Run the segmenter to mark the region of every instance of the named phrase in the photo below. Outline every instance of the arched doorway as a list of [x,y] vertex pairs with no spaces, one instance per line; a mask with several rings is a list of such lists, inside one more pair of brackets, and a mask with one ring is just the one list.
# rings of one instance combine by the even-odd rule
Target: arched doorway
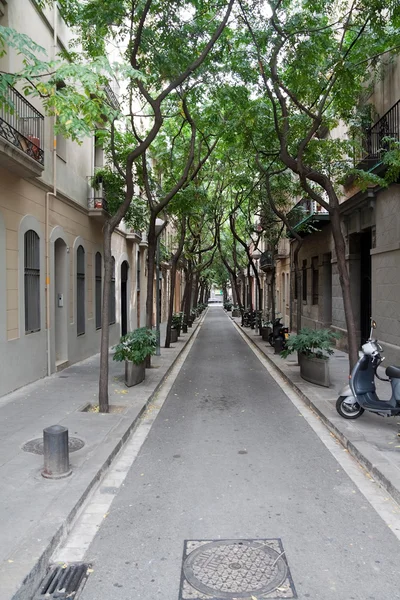
[[129,266],[127,261],[123,261],[121,265],[121,335],[125,335],[128,331],[128,284]]
[[54,304],[55,308],[54,322],[55,336],[55,356],[56,368],[68,361],[68,314],[67,291],[67,248],[66,244],[62,238],[58,238],[55,242],[54,247],[54,284],[55,300]]

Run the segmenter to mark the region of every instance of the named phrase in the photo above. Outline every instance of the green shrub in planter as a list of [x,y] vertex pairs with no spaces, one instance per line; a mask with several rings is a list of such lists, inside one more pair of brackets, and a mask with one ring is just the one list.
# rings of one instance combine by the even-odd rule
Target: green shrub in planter
[[172,316],[171,326],[175,329],[179,331],[180,331],[181,327],[182,327],[183,313],[181,312],[179,313],[174,313]]
[[335,345],[335,341],[340,338],[340,334],[329,329],[316,329],[304,328],[299,331],[299,333],[290,335],[286,343],[286,347],[281,353],[282,358],[287,358],[291,353],[296,352],[312,358],[328,359],[329,355],[333,354],[333,348]]
[[137,365],[143,363],[147,357],[155,354],[157,345],[157,340],[156,333],[146,327],[142,327],[128,333],[124,336],[122,336],[119,343],[114,348],[115,352],[112,359],[119,362],[126,361],[130,361]]

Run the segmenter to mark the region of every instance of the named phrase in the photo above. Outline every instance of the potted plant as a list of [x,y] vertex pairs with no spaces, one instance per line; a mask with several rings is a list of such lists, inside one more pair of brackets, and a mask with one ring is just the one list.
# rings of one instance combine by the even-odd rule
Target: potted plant
[[238,305],[233,305],[232,308],[232,317],[240,317],[241,315],[240,309]]
[[112,359],[119,362],[125,361],[125,384],[129,387],[136,385],[143,381],[145,377],[145,359],[155,354],[157,341],[155,332],[145,327],[141,327],[121,337],[120,342],[114,348],[115,352]]
[[232,309],[232,302],[228,301],[227,300],[224,304],[224,307],[227,312],[230,312]]
[[171,328],[171,343],[176,342],[181,332],[182,320],[182,313],[175,313],[172,315]]
[[329,376],[329,356],[333,353],[333,349],[335,342],[341,335],[328,329],[318,329],[302,328],[297,335],[290,335],[286,343],[286,348],[281,352],[281,356],[285,358],[293,352],[297,352],[300,369],[300,374],[303,379],[321,386],[329,387],[330,383]]

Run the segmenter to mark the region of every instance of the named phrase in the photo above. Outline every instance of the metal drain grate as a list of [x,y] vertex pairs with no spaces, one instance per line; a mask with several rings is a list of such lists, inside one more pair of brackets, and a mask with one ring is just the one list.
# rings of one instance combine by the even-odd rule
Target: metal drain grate
[[87,563],[76,563],[65,566],[60,566],[52,567],[50,571],[45,578],[40,587],[33,600],[56,600],[76,599],[78,594],[83,588],[86,582],[88,575],[88,569],[92,566]]
[[[43,438],[39,438],[32,440],[28,441],[22,448],[23,451],[33,453],[39,455],[43,455],[44,453],[43,442]],[[79,438],[73,437],[69,437],[68,444],[69,448],[69,452],[74,452],[79,450],[83,448],[85,444],[85,442]]]
[[187,540],[185,544],[180,593],[179,600],[248,600],[255,598],[262,600],[284,598],[297,598],[281,542],[279,539],[251,539],[247,540]]

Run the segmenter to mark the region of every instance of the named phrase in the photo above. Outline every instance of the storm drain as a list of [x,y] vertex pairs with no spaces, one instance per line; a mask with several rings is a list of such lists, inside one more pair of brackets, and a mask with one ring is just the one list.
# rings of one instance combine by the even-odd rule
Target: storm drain
[[87,579],[91,565],[87,563],[76,563],[65,566],[52,567],[50,571],[45,578],[40,587],[33,600],[56,600],[76,599],[78,594],[83,588]]
[[189,540],[185,541],[180,592],[180,600],[250,600],[256,598],[260,600],[287,598],[297,598],[282,544],[280,539],[253,539],[249,540]]
[[[43,442],[43,438],[38,438],[28,441],[22,448],[23,451],[33,453],[39,455],[43,455],[44,453]],[[85,444],[83,440],[75,437],[69,437],[68,444],[69,448],[69,452],[74,452],[79,450],[84,447]]]

